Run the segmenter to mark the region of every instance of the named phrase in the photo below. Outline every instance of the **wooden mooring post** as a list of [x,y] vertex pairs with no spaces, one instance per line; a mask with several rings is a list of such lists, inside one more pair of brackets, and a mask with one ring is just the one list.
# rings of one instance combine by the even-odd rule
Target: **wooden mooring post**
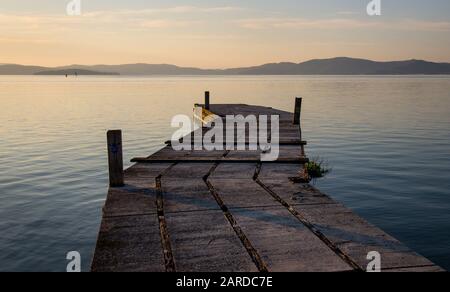
[[120,187],[124,186],[124,175],[123,164],[122,141],[122,134],[121,130],[111,130],[107,132],[108,156],[109,171],[110,187]]
[[297,97],[295,101],[294,121],[294,125],[300,125],[301,117],[302,97]]
[[[302,138],[301,119],[302,102],[302,98],[301,97],[297,97],[295,100],[294,119],[293,123],[294,125],[298,125],[299,127],[300,140],[302,140],[303,136]],[[305,154],[305,149],[303,144],[301,147],[301,155],[304,156]]]
[[207,91],[205,93],[205,108],[206,110],[210,110],[210,93],[211,92]]

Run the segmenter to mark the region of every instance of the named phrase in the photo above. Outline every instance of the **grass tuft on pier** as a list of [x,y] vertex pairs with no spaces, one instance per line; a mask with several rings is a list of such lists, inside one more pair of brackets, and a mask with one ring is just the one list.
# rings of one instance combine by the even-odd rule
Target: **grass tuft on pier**
[[319,158],[315,158],[308,162],[305,166],[305,168],[306,172],[310,178],[314,179],[323,177],[331,171],[331,170],[323,160]]

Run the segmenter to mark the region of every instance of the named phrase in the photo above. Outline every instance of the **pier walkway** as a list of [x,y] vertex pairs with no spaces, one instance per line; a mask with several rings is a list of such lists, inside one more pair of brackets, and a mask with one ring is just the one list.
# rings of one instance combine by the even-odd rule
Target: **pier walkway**
[[[111,175],[112,186],[109,190],[103,212],[103,216],[91,271],[102,272],[255,272],[260,271],[323,272],[365,271],[371,259],[368,254],[374,251],[380,253],[382,271],[403,272],[423,271],[427,272],[442,271],[438,266],[407,248],[397,240],[369,223],[304,180],[304,165],[307,161],[304,149],[306,142],[302,141],[300,126],[300,103],[296,107],[296,114],[259,106],[206,104],[207,112],[222,117],[229,115],[278,115],[280,119],[280,156],[277,161],[265,162],[260,160],[261,151],[174,151],[168,141],[166,147],[148,157],[134,159],[135,164],[124,172],[124,183],[122,187],[120,173]],[[120,136],[110,156],[110,171],[115,172],[114,163],[121,164]],[[116,133],[111,133],[110,141],[114,141]]]

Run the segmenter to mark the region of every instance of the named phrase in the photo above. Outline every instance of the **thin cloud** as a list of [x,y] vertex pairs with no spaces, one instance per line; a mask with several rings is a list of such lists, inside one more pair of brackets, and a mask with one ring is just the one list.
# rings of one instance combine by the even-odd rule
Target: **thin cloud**
[[337,14],[340,15],[357,15],[361,14],[361,13],[354,11],[338,11]]
[[237,22],[242,28],[253,29],[257,29],[280,28],[284,29],[288,28],[293,29],[344,29],[362,27],[371,27],[377,24],[373,22],[365,22],[356,20],[348,19],[330,19],[316,20],[293,18],[255,18],[251,19],[238,20]]
[[423,21],[411,19],[404,19],[396,21],[379,21],[343,18],[327,19],[316,20],[297,18],[255,18],[251,19],[246,19],[235,21],[241,28],[258,30],[269,29],[295,29],[299,30],[306,29],[335,30],[371,29],[380,29],[418,31],[428,31],[443,32],[450,31],[450,22],[442,21],[443,22],[431,21]]
[[150,28],[190,27],[189,26],[201,23],[201,20],[191,20],[179,19],[176,17],[155,17],[155,15],[150,15],[146,12],[129,11],[125,12],[113,12],[109,13],[103,12],[95,12],[82,14],[81,16],[68,16],[64,14],[52,15],[22,14],[23,15],[0,14],[0,32],[9,33],[17,33],[37,31],[50,33],[51,32],[74,30],[80,30],[91,27],[98,29],[102,27],[109,29],[114,25],[119,26],[123,29]]
[[444,21],[424,21],[408,19],[402,22],[401,25],[403,29],[421,31],[447,32],[450,31],[450,22]]
[[241,10],[243,8],[232,6],[204,7],[194,6],[174,6],[176,7],[160,8],[151,9],[131,10],[127,9],[119,10],[107,10],[87,12],[82,14],[89,17],[116,16],[141,16],[159,14],[185,14],[208,13],[231,12]]
[[36,44],[52,44],[57,42],[51,40],[45,39],[35,39],[27,37],[27,38],[7,37],[0,37],[0,43],[19,44],[27,44],[31,43]]
[[230,12],[240,10],[242,10],[242,8],[233,6],[227,6],[211,7],[207,7],[187,6],[180,6],[172,8],[159,10],[160,12],[162,11],[178,13],[188,13],[199,12],[203,13],[214,12]]
[[146,20],[139,22],[140,27],[145,28],[165,28],[186,27],[201,23],[200,21],[179,21],[163,19],[159,19],[161,20]]
[[243,8],[232,6],[200,7],[198,6],[175,6],[173,7],[137,10],[84,11],[80,16],[68,16],[63,12],[59,14],[10,14],[0,13],[0,31],[4,30],[9,32],[13,31],[18,32],[25,32],[37,30],[57,31],[71,29],[80,29],[84,26],[119,25],[125,29],[148,28],[159,28],[186,27],[200,23],[198,19],[194,21],[185,20],[179,18],[187,18],[191,15],[200,13],[204,14],[213,13],[225,13],[240,10]]

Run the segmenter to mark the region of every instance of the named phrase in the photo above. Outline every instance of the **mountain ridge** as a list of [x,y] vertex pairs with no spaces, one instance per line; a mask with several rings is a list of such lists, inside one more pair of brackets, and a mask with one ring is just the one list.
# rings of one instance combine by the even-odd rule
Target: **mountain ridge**
[[34,75],[120,75],[119,73],[111,72],[107,72],[95,71],[83,69],[60,69],[62,70],[58,70],[40,71],[33,74]]
[[450,74],[450,63],[440,63],[414,59],[399,61],[374,61],[365,59],[344,57],[337,57],[326,59],[314,59],[299,63],[289,62],[269,63],[257,66],[231,68],[225,69],[204,69],[192,67],[182,67],[170,64],[153,64],[141,63],[110,65],[101,64],[95,65],[79,65],[75,64],[66,66],[52,67],[32,66],[13,64],[0,64],[0,75],[46,75],[45,72],[52,72],[53,76],[68,70],[80,71],[80,76],[84,72],[90,72],[86,75],[204,75],[416,75],[420,74],[425,75]]

